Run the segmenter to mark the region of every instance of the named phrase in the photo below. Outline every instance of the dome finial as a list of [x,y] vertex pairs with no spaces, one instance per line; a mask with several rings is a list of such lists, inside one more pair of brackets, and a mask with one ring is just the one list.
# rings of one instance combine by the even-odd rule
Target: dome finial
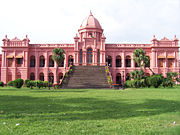
[[90,15],[92,15],[91,9],[90,11]]

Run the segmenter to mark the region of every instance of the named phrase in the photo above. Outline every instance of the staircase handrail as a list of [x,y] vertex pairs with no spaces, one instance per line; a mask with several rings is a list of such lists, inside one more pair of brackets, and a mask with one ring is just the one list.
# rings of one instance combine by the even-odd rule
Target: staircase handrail
[[69,71],[71,68],[72,70],[73,65],[71,64],[70,63],[69,67],[66,68],[65,66],[65,73],[63,77],[61,83],[60,81],[60,85],[62,85],[62,83],[65,78],[65,74],[70,72]]
[[111,83],[110,81],[110,83],[108,82],[111,86],[113,81],[112,78],[112,76],[110,70],[110,69],[107,62],[106,63],[105,70],[108,69],[108,72],[106,72],[107,76],[111,77],[110,78]]

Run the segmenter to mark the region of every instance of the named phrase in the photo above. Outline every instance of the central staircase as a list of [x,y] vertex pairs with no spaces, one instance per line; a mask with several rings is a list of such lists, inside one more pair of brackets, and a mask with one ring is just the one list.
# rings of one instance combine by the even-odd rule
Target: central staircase
[[67,81],[66,85],[63,86],[63,88],[110,88],[110,87],[107,81],[107,78],[105,70],[105,66],[74,66],[73,68],[73,72],[69,77]]

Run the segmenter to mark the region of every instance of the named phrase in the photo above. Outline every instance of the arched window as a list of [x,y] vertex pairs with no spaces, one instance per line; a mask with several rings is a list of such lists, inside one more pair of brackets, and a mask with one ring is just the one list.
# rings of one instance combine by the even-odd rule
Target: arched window
[[100,62],[100,50],[98,48],[97,57],[97,63],[99,66]]
[[21,78],[21,73],[19,71],[16,76],[16,78]]
[[122,85],[121,84],[121,75],[122,74],[118,73],[116,75],[116,84]]
[[52,72],[48,74],[48,81],[52,83],[54,83],[54,74]]
[[39,67],[44,67],[45,65],[45,59],[43,55],[42,56],[41,54],[40,59]]
[[68,67],[71,65],[73,65],[73,57],[74,56],[70,55],[68,57]]
[[58,78],[58,83],[60,83],[60,81],[63,77],[63,73],[59,73]]
[[50,55],[49,58],[49,67],[54,67],[54,60],[52,59],[52,55]]
[[40,73],[39,75],[39,79],[42,81],[44,81],[44,73]]
[[36,74],[32,73],[30,75],[30,80],[35,80],[35,75]]
[[107,63],[109,67],[112,67],[112,57],[111,56],[107,56],[106,60],[106,64]]
[[82,59],[83,53],[81,48],[80,53],[80,65],[82,65]]
[[30,59],[30,67],[35,67],[36,62],[35,57],[36,56],[31,56]]
[[127,55],[125,61],[126,67],[131,67],[131,58],[128,54],[128,57]]
[[12,73],[10,72],[8,72],[8,82],[11,81],[12,81]]
[[130,80],[130,74],[128,72],[126,75],[126,81],[129,80]]
[[119,56],[116,56],[116,67],[121,67],[121,56],[117,55]]

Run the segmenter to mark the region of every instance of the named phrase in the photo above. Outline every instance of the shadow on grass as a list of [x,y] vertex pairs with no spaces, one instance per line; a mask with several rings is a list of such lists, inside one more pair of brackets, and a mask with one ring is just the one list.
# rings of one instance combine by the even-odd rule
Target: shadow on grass
[[145,103],[135,103],[131,100],[103,100],[96,98],[68,98],[64,99],[54,98],[39,97],[19,96],[0,96],[0,111],[2,111],[0,117],[3,118],[16,118],[31,117],[37,120],[49,119],[55,119],[68,121],[77,120],[91,120],[114,119],[119,119],[133,117],[144,116],[148,116],[171,112],[180,112],[180,102],[170,100],[152,99],[145,100]]

